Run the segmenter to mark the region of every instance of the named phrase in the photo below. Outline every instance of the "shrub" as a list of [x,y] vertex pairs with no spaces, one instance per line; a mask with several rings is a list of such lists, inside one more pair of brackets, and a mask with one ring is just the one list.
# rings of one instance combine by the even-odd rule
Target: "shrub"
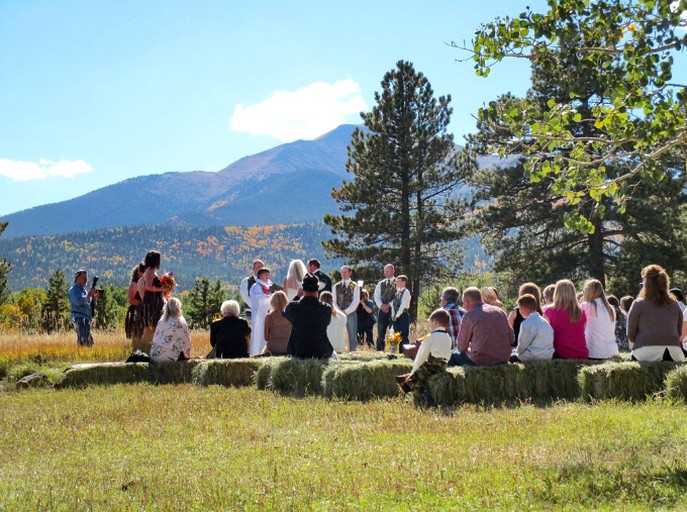
[[367,400],[373,398],[394,396],[398,395],[399,391],[395,378],[398,375],[409,372],[412,367],[412,362],[408,359],[398,359],[393,361],[383,360],[372,360],[372,362],[360,362],[353,364],[332,362],[323,372],[322,380],[323,392],[325,396],[343,398],[349,400]]
[[665,385],[666,375],[677,367],[677,363],[665,362],[648,363],[644,362],[625,362],[623,363],[607,363],[582,369],[579,377],[582,394],[585,399],[602,399],[615,398],[625,400],[643,400],[647,396],[663,390]]
[[318,395],[322,393],[322,374],[328,363],[328,360],[284,358],[283,360],[272,362],[269,380],[267,388],[278,392],[283,395],[301,397],[309,395]]
[[684,365],[669,372],[666,378],[666,390],[669,397],[681,399],[687,402],[687,366]]
[[253,384],[253,377],[257,370],[262,366],[263,362],[261,359],[249,359],[221,359],[202,361],[193,369],[193,383],[204,386],[212,385],[233,386],[248,386]]

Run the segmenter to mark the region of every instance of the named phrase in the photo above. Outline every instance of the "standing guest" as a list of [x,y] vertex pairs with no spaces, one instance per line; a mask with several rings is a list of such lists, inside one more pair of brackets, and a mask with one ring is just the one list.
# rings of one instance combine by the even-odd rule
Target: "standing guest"
[[86,270],[80,270],[75,273],[74,283],[68,291],[68,298],[70,303],[71,319],[77,334],[77,345],[82,346],[91,347],[93,343],[91,333],[92,311],[92,301],[97,300],[99,294],[95,287],[87,291],[85,287],[88,281],[88,275]]
[[161,317],[165,301],[163,294],[172,290],[172,288],[163,287],[157,272],[161,264],[161,255],[159,251],[152,250],[147,253],[144,259],[145,270],[138,283],[138,289],[142,292],[141,296],[142,300],[142,318],[144,328],[141,343],[143,352],[148,352],[157,325]]
[[649,265],[642,270],[642,288],[637,299],[633,302],[627,317],[627,332],[632,350],[632,359],[639,361],[684,361],[685,357],[680,341],[683,323],[683,314],[678,303],[669,293],[670,280],[666,271],[658,265]]
[[251,302],[252,327],[250,351],[251,356],[261,354],[266,345],[265,334],[265,319],[269,309],[271,294],[270,289],[272,286],[270,279],[271,272],[268,268],[262,267],[257,272],[257,281],[251,288],[249,293]]
[[243,279],[240,284],[240,292],[241,298],[244,304],[244,313],[247,319],[251,320],[251,302],[250,293],[253,286],[257,282],[258,278],[257,274],[259,270],[265,267],[264,261],[257,259],[253,261],[251,274]]
[[576,296],[576,290],[574,284],[568,280],[561,280],[556,283],[554,293],[554,305],[546,309],[544,314],[554,330],[554,340],[555,358],[588,360],[589,354],[585,339],[586,315],[579,306]]
[[331,306],[332,306],[332,317],[327,329],[327,336],[332,347],[336,353],[342,353],[346,350],[345,334],[347,319],[346,315],[333,304],[333,297],[331,292],[323,291],[320,295],[320,301]]
[[307,264],[307,268],[308,272],[314,275],[318,280],[318,291],[320,292],[325,291],[332,292],[332,282],[330,277],[320,269],[321,266],[319,260],[313,258],[309,260]]
[[395,331],[401,333],[402,339],[401,344],[407,344],[409,333],[409,309],[411,301],[411,296],[410,292],[406,287],[408,279],[405,275],[400,275],[396,281],[396,293],[392,303],[392,320]]
[[383,270],[385,278],[378,282],[375,288],[374,295],[374,301],[378,309],[378,316],[377,326],[378,330],[376,347],[378,351],[385,351],[387,329],[391,326],[391,305],[396,293],[396,288],[395,267],[391,264],[386,264]]
[[[537,311],[541,316],[543,313],[541,306],[541,292],[538,286],[533,283],[529,282],[520,286],[518,294],[521,296],[527,294],[533,295],[537,301]],[[519,312],[519,308],[516,306],[508,316],[508,321],[513,329],[516,341],[519,334],[520,325],[524,320],[523,315]]]
[[277,291],[271,296],[269,311],[265,319],[265,335],[266,345],[261,355],[266,356],[279,356],[288,354],[288,342],[292,327],[289,321],[285,318],[283,313],[285,308],[289,301],[287,295],[282,291]]
[[542,310],[544,310],[549,307],[553,306],[553,296],[555,288],[555,284],[550,284],[545,287],[542,292],[543,303]]
[[327,337],[327,327],[332,320],[331,306],[322,302],[318,299],[319,279],[311,274],[307,274],[303,281],[303,297],[290,302],[287,306],[284,315],[292,325],[292,330],[288,345],[290,354],[297,358],[316,358],[325,359],[331,357],[333,353],[333,349]]
[[190,359],[191,343],[190,332],[187,323],[182,314],[182,305],[178,298],[172,297],[164,303],[163,312],[155,330],[154,336],[150,353],[150,360],[154,363],[160,363],[180,361]]
[[142,307],[142,302],[140,294],[138,290],[138,282],[142,277],[145,271],[145,264],[142,262],[133,269],[130,284],[128,289],[127,298],[129,306],[127,312],[125,320],[125,330],[126,338],[132,340],[132,350],[143,350],[141,341],[143,330]]
[[585,339],[590,359],[608,359],[619,354],[615,333],[615,311],[606,299],[604,289],[600,281],[590,278],[583,287],[583,301],[580,307],[585,313],[587,321],[585,328]]
[[361,298],[356,311],[358,318],[358,328],[357,332],[359,344],[363,344],[370,348],[375,346],[373,339],[373,327],[377,321],[377,319],[374,313],[374,304],[370,298],[369,292],[365,289],[361,289]]
[[441,300],[441,307],[449,313],[450,317],[450,321],[447,327],[447,331],[452,341],[452,349],[456,347],[456,342],[460,327],[461,320],[466,311],[457,304],[458,303],[459,293],[457,289],[452,287],[447,287],[442,291]]
[[532,294],[526,294],[518,298],[517,303],[520,312],[525,319],[521,324],[515,352],[518,359],[522,361],[547,360],[552,359],[554,352],[553,340],[554,336],[553,330],[550,324],[541,316],[537,310],[537,300]]
[[346,327],[349,345],[349,349],[352,353],[357,347],[357,320],[356,309],[360,300],[360,288],[356,282],[351,280],[352,272],[350,266],[344,265],[340,270],[342,278],[340,282],[335,285],[333,295],[334,301],[333,305],[338,309],[342,310],[347,318]]
[[483,303],[480,290],[475,287],[468,287],[463,294],[463,303],[467,312],[462,319],[457,341],[457,348],[453,351],[448,366],[462,365],[466,366],[503,364],[509,361],[514,334],[502,309],[494,306]]
[[289,301],[293,300],[299,293],[301,290],[303,278],[307,272],[304,264],[301,260],[297,259],[291,261],[288,268],[287,276],[284,280],[283,285],[283,289],[286,294]]
[[620,303],[616,296],[612,295],[608,295],[607,298],[608,302],[614,309],[615,316],[616,320],[615,325],[615,339],[619,349],[625,351],[629,350],[629,346],[627,337],[626,322],[626,315],[620,308]]
[[244,358],[249,356],[249,349],[251,328],[249,326],[247,321],[239,317],[240,311],[240,306],[238,302],[234,300],[227,300],[222,303],[220,309],[222,314],[222,318],[213,322],[210,326],[210,340],[211,346],[215,348],[215,358],[222,359]]

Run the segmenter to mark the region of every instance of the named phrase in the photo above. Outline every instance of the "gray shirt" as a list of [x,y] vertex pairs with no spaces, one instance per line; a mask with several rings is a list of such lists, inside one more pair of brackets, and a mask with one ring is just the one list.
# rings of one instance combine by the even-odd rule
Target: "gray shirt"
[[550,360],[554,354],[553,339],[553,327],[536,311],[529,314],[529,316],[521,323],[518,338],[518,344],[516,349],[518,356],[522,361],[543,360]]

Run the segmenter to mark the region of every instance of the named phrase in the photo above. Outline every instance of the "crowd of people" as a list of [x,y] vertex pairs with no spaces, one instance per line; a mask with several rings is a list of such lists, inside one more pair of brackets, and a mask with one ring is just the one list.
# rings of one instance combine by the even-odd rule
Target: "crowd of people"
[[[372,296],[353,277],[353,269],[346,265],[340,267],[341,280],[335,283],[323,272],[317,259],[311,259],[306,264],[299,260],[292,261],[281,287],[271,282],[271,272],[261,260],[254,260],[251,273],[239,286],[243,307],[235,300],[224,301],[220,307],[221,317],[210,326],[211,357],[232,358],[286,355],[305,358],[327,358],[346,351],[355,351],[360,346],[384,351],[390,329],[400,334],[403,354],[414,359],[412,371],[399,380],[404,389],[416,389],[433,373],[454,365],[495,365],[521,361],[550,360],[555,358],[606,360],[630,349],[632,359],[640,361],[682,361],[686,358],[682,343],[687,340],[687,324],[684,320],[684,299],[679,289],[671,289],[669,275],[659,265],[649,265],[642,270],[641,290],[636,298],[607,295],[601,282],[595,279],[588,280],[579,294],[572,281],[564,279],[541,289],[534,282],[521,285],[515,307],[510,311],[505,311],[497,289],[469,287],[460,292],[452,287],[445,288],[435,311],[429,316],[429,334],[411,343],[409,337],[411,295],[404,275],[396,276],[394,265],[388,264],[383,268],[384,277],[376,285]],[[191,338],[179,299],[170,296],[175,284],[164,282],[158,274],[162,257],[158,251],[149,251],[142,262],[132,270],[125,329],[134,349],[149,353],[152,362],[178,361],[190,358]],[[90,325],[98,293],[94,286],[87,291],[88,273],[80,269],[68,294],[79,346],[92,344]],[[375,324],[377,328],[376,340],[372,337]]]

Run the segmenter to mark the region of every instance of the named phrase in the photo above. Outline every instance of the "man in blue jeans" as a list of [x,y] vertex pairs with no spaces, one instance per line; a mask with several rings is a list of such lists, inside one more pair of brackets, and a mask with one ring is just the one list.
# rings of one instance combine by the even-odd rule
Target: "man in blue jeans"
[[92,319],[91,302],[98,299],[98,291],[93,287],[87,291],[85,287],[88,281],[88,275],[86,270],[80,270],[75,273],[75,278],[74,283],[68,292],[68,296],[70,304],[71,318],[77,333],[77,344],[80,346],[92,346],[93,342],[91,334],[91,323]]

